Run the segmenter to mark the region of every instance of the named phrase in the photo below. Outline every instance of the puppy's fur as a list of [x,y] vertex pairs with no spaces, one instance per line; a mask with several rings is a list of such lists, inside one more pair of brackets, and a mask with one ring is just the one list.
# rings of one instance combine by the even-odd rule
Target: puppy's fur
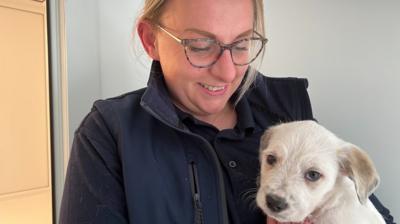
[[260,140],[260,158],[261,166],[259,187],[256,198],[257,205],[269,216],[281,222],[300,222],[307,219],[315,224],[376,224],[385,223],[382,217],[369,200],[369,195],[377,188],[379,181],[379,177],[372,162],[366,153],[356,146],[342,140],[320,125],[313,121],[298,121],[277,125],[267,130]]

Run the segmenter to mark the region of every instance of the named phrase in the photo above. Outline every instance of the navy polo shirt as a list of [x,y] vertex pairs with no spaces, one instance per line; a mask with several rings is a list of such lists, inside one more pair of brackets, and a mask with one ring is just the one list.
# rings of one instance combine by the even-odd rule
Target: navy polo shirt
[[[244,96],[236,106],[237,118],[237,125],[232,129],[225,129],[220,131],[215,127],[207,123],[201,121],[195,118],[191,115],[176,108],[178,116],[183,123],[193,132],[205,138],[213,147],[218,157],[224,173],[225,180],[226,194],[230,223],[239,224],[254,224],[261,223],[265,224],[266,218],[261,211],[255,204],[255,197],[257,190],[257,178],[259,171],[259,161],[258,157],[259,147],[259,140],[264,131],[261,127],[256,124],[253,118],[252,111],[246,98]],[[269,117],[269,126],[279,121],[278,118]]]

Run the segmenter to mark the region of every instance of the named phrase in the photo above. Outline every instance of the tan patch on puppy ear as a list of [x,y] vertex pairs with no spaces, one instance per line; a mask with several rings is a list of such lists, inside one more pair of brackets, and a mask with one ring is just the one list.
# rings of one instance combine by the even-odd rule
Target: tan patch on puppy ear
[[355,184],[356,190],[358,197],[359,201],[363,204],[367,201],[368,198],[377,187],[379,183],[380,179],[375,167],[372,161],[366,153],[352,144],[339,150],[338,154],[339,158],[340,166],[342,170]]
[[260,152],[264,150],[268,147],[268,144],[272,134],[272,130],[271,129],[267,129],[261,137],[260,142]]

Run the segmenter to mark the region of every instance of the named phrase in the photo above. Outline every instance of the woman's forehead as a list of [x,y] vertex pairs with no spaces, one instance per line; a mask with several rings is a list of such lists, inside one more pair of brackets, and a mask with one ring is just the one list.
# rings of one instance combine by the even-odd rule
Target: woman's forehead
[[161,23],[166,26],[170,27],[181,32],[188,30],[200,30],[215,35],[215,37],[224,41],[224,39],[231,39],[253,28],[253,5],[252,0],[173,0],[169,0],[162,16],[161,17]]

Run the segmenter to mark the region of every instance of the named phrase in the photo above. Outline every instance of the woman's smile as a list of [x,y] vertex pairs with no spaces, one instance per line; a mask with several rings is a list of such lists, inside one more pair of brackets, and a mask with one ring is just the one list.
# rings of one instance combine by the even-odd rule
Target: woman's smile
[[199,83],[199,87],[200,85],[202,89],[203,90],[208,94],[214,96],[222,95],[226,92],[227,88],[227,85],[216,85],[216,86],[203,83]]

